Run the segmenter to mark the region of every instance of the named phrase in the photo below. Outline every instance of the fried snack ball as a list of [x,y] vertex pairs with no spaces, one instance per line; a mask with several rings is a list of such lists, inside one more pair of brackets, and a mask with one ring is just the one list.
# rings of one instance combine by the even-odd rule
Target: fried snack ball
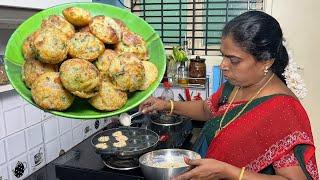
[[145,77],[142,85],[139,90],[146,90],[157,78],[158,74],[158,70],[156,66],[151,62],[147,61],[142,61],[143,67],[144,65],[145,73]]
[[32,97],[36,104],[38,105],[44,109],[51,110],[55,110],[62,111],[70,107],[73,102],[74,98],[74,96],[63,87],[58,72],[46,72],[38,77],[33,84],[31,90]]
[[69,46],[69,53],[71,57],[75,58],[79,58],[87,60],[91,62],[98,58],[100,54],[102,54],[105,48],[104,44],[97,38],[93,35],[91,33],[85,32],[77,32],[70,41]]
[[39,31],[35,31],[35,32],[28,36],[24,41],[22,47],[22,52],[25,59],[32,59],[36,57],[35,51],[34,48],[34,37],[38,35],[39,33]]
[[117,57],[118,55],[118,53],[113,50],[109,49],[106,49],[103,54],[100,55],[97,61],[95,61],[95,64],[98,69],[99,70],[101,75],[103,78],[104,79],[109,79],[109,77],[108,72],[111,61]]
[[46,64],[34,59],[27,59],[24,63],[22,69],[22,78],[28,88],[31,88],[32,86],[32,85],[39,76],[47,72],[55,72],[58,70],[56,65],[48,64]]
[[105,143],[99,143],[94,146],[98,149],[107,149],[108,147],[109,146]]
[[106,16],[98,15],[100,16],[95,16],[92,20],[89,25],[90,31],[103,42],[107,44],[114,44],[118,43],[121,39],[121,29],[119,25],[111,18]]
[[88,61],[82,59],[78,59],[76,58],[74,59],[69,59],[63,62],[60,67],[60,76],[63,86],[73,94],[79,97],[84,98],[89,98],[95,96],[98,92],[100,88],[101,82],[101,80],[100,75],[98,70],[93,64]]
[[121,53],[125,53],[125,52],[129,53],[133,53],[141,60],[148,60],[149,58],[148,56],[148,52],[145,41],[138,35],[128,30],[122,33],[122,41],[116,45],[116,46],[115,50]]
[[114,142],[113,145],[114,147],[121,148],[127,146],[126,141],[117,141],[119,142]]
[[109,69],[109,75],[112,82],[118,88],[123,91],[127,91],[132,92],[139,89],[142,84],[145,77],[145,70],[143,64],[142,66],[142,61],[141,61],[133,54],[129,53],[125,53],[120,55],[116,58],[111,61]]
[[81,28],[77,31],[80,32],[84,32],[91,33],[90,30],[89,26],[85,26]]
[[92,18],[90,12],[82,8],[76,7],[68,7],[62,11],[63,15],[66,19],[68,21],[72,24],[76,26],[84,26],[88,25]]
[[66,59],[68,51],[68,40],[65,34],[62,33],[59,29],[55,28],[45,28],[40,30],[34,38],[34,51],[36,55],[36,59],[37,59],[44,63],[53,64],[57,64],[61,62],[65,59]]
[[124,106],[127,101],[127,94],[124,92],[120,90],[117,90],[111,82],[107,81],[103,81],[99,92],[97,95],[91,98],[90,98],[88,102],[94,107],[97,109],[105,111],[110,111],[119,109]]
[[117,131],[112,134],[113,137],[122,136],[122,134],[123,136],[122,131]]
[[122,136],[117,136],[114,138],[118,141],[127,141],[128,139],[128,137],[124,135],[120,135]]
[[116,18],[113,18],[116,23],[120,26],[121,32],[123,32],[129,30],[125,23],[121,20]]
[[64,17],[57,15],[50,15],[47,19],[43,20],[42,24],[41,25],[42,28],[50,28],[54,27],[58,29],[64,33],[67,37],[69,40],[75,33],[75,29],[73,25],[67,21]]
[[100,136],[98,139],[99,142],[105,142],[109,141],[110,137],[109,139],[109,136]]

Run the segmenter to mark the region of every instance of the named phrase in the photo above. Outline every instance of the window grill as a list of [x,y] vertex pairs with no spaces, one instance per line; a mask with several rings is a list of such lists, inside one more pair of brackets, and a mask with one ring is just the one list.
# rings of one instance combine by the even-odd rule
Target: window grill
[[131,0],[131,11],[139,16],[149,23],[158,33],[164,43],[166,50],[171,50],[173,46],[181,45],[185,37],[188,41],[189,50],[192,54],[203,55],[219,55],[220,40],[223,28],[226,23],[238,15],[249,10],[263,10],[263,0]]

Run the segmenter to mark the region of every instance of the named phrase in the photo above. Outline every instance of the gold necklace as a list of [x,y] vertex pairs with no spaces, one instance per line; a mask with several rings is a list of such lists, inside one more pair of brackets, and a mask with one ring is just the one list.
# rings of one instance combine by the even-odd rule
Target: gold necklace
[[255,95],[250,98],[250,99],[240,111],[236,116],[223,127],[222,128],[222,124],[227,113],[231,106],[231,105],[233,102],[240,88],[240,87],[236,89],[236,92],[234,94],[232,99],[229,104],[220,121],[219,129],[216,132],[214,137],[216,137],[220,132],[220,131],[231,123],[237,118],[240,116],[240,115],[247,107],[259,94],[266,86],[272,79],[274,76],[274,74],[271,75],[271,76],[263,86],[259,89]]

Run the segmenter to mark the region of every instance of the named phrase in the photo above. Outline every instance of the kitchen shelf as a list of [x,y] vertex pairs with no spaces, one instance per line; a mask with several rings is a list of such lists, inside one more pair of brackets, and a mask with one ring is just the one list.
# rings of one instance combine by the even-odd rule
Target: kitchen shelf
[[5,85],[0,85],[0,93],[3,92],[9,91],[15,89],[9,84]]
[[[178,84],[177,80],[174,80],[174,83],[171,83],[172,88],[186,88],[197,89],[202,90],[206,92],[206,97],[210,96],[209,95],[209,76],[205,77],[207,78],[187,78],[188,80],[193,79],[205,79],[205,84]],[[163,82],[168,81],[168,77],[164,77],[163,80],[164,78]],[[163,87],[163,83],[160,83],[159,87]]]

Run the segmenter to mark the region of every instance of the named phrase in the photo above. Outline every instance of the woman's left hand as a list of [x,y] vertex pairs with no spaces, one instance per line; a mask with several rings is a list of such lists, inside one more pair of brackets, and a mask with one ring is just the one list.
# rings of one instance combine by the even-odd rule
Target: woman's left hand
[[194,168],[189,171],[178,176],[173,178],[173,180],[186,180],[193,179],[191,180],[198,179],[204,180],[207,179],[214,179],[227,178],[222,173],[225,168],[227,164],[223,162],[213,159],[200,159],[192,160],[185,157],[185,163],[189,165]]

